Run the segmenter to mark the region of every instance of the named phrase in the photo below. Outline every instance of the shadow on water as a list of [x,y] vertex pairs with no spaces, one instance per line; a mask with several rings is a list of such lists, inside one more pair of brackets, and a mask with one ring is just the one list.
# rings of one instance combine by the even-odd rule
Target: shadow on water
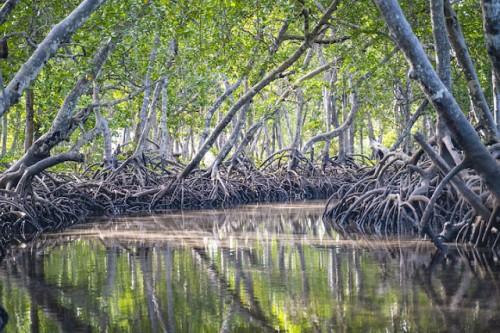
[[[43,236],[26,247],[13,247],[7,253],[0,270],[0,298],[10,316],[5,332],[258,332],[369,332],[464,332],[493,331],[499,326],[500,266],[496,253],[458,247],[445,255],[436,252],[431,244],[402,239],[363,238],[355,240],[343,240],[334,233],[330,237],[321,220],[322,203],[305,203],[277,206],[248,206],[230,210],[177,212],[149,217],[125,217],[93,222],[59,234]],[[0,320],[6,320],[6,312],[0,312]]]

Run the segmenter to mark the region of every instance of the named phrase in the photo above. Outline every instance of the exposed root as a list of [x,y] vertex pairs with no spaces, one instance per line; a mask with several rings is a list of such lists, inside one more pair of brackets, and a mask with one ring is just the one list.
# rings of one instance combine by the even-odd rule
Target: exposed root
[[474,172],[465,169],[469,166],[466,160],[452,170],[429,145],[422,142],[422,146],[430,158],[422,159],[426,155],[420,154],[418,159],[392,152],[387,154],[375,167],[357,170],[354,174],[356,181],[343,183],[329,200],[324,213],[324,219],[333,229],[348,233],[353,232],[383,234],[400,234],[405,233],[426,235],[441,250],[447,249],[443,242],[454,242],[469,243],[479,246],[496,246],[499,238],[498,203],[493,203],[487,190]]
[[210,170],[196,170],[184,179],[178,179],[179,171],[183,168],[180,163],[172,161],[164,161],[146,156],[131,156],[120,164],[106,168],[96,164],[90,166],[79,176],[44,172],[33,179],[25,189],[21,198],[17,192],[4,190],[0,192],[0,222],[2,226],[0,238],[8,242],[26,242],[33,233],[59,230],[80,222],[91,215],[110,215],[157,211],[169,209],[193,209],[219,207],[259,202],[268,202],[326,198],[336,191],[343,182],[340,178],[346,178],[345,182],[352,180],[352,168],[339,167],[333,163],[323,170],[312,163],[304,156],[298,156],[299,160],[294,170],[288,168],[290,156],[285,153],[276,155],[261,168],[257,168],[251,160],[243,157],[235,161],[217,166]]

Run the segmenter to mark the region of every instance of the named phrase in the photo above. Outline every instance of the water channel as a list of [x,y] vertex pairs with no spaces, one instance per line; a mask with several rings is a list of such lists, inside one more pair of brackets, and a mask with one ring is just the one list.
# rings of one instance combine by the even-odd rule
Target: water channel
[[500,262],[494,252],[455,248],[446,255],[436,255],[432,245],[424,241],[378,238],[343,239],[325,227],[321,219],[324,202],[297,203],[247,206],[223,210],[173,212],[152,216],[124,217],[93,221],[58,234],[46,235],[27,245],[11,249],[0,266],[0,301],[10,318],[3,332],[494,332],[500,327]]

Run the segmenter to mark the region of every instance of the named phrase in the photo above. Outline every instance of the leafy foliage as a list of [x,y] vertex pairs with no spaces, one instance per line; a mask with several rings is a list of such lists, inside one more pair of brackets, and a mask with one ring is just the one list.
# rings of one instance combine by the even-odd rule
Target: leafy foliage
[[[300,39],[329,4],[325,1],[206,1],[202,2],[160,0],[154,1],[110,0],[94,13],[44,68],[32,86],[35,96],[35,111],[36,135],[40,136],[48,130],[59,108],[78,77],[88,69],[91,57],[107,38],[114,38],[132,24],[98,77],[100,103],[112,103],[144,87],[146,74],[151,64],[151,82],[168,75],[168,113],[167,122],[171,139],[180,147],[192,136],[195,142],[203,130],[207,111],[224,91],[224,80],[230,84],[245,76],[249,85],[254,84],[288,57],[300,43]],[[254,99],[248,115],[248,127],[261,116],[273,114],[278,106],[288,114],[281,112],[272,117],[281,117],[278,134],[286,145],[293,141],[287,126],[294,127],[296,103],[292,93],[283,100],[279,99],[299,78],[321,65],[320,54],[327,62],[337,58],[337,80],[330,84],[323,75],[317,75],[301,83],[308,109],[301,134],[303,142],[326,129],[322,90],[325,86],[333,92],[340,125],[350,101],[345,99],[356,89],[360,109],[354,125],[355,131],[363,130],[365,134],[368,125],[374,128],[385,145],[390,146],[400,134],[405,124],[397,121],[394,88],[407,74],[407,66],[399,53],[388,56],[395,48],[381,18],[370,3],[359,1],[341,1],[328,27],[318,40],[344,39],[337,43],[315,44],[307,57],[299,60],[283,78],[267,86]],[[77,5],[78,1],[67,0],[55,2],[22,1],[1,28],[0,34],[8,35],[9,59],[0,63],[0,69],[5,82],[9,82],[54,24],[60,21]],[[455,6],[480,79],[490,104],[492,104],[490,64],[486,54],[480,9],[475,1],[461,1]],[[124,130],[135,130],[143,96],[141,92],[132,99],[100,110],[109,123],[115,145],[121,143]],[[432,38],[428,4],[402,1],[402,6],[416,33],[433,59]],[[24,140],[24,102],[23,98],[10,112],[7,131],[7,146],[11,145],[16,135],[20,143]],[[463,109],[469,110],[466,85],[458,65],[454,63],[453,91]],[[210,121],[213,127],[234,101],[248,89],[241,85]],[[422,97],[418,87],[411,83],[407,101],[411,113],[415,111]],[[102,140],[95,138],[89,145],[89,161],[97,161],[102,158]],[[355,150],[365,149],[361,153],[369,153],[366,139],[356,133],[351,140]],[[7,162],[17,159],[24,153],[19,143],[1,158]],[[266,139],[261,133],[251,155],[260,156],[266,145]],[[155,33],[160,37],[156,61],[149,64]],[[175,62],[169,65],[171,38],[177,42],[178,52]],[[80,137],[81,132],[62,145],[60,151],[67,149]],[[90,93],[79,101],[79,109],[92,103]],[[277,40],[284,21],[289,25],[283,41]],[[95,125],[92,116],[83,127],[88,131]],[[182,155],[187,159],[196,152],[191,149]],[[14,113],[19,115],[20,123],[12,121]],[[334,154],[338,149],[334,143],[330,148]],[[413,129],[422,129],[419,122]],[[156,126],[161,115],[158,110]]]

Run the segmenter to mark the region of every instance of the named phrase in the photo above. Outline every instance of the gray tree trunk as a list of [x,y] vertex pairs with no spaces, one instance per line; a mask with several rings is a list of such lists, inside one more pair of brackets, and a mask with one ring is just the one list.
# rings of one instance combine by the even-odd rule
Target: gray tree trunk
[[260,158],[263,159],[266,154],[268,158],[272,153],[272,151],[270,145],[267,143],[270,142],[270,138],[268,126],[263,126],[263,130],[264,144],[261,144],[261,151]]
[[26,106],[25,110],[26,116],[25,115],[26,121],[25,129],[24,152],[26,152],[30,148],[33,143],[34,137],[34,93],[32,89],[28,89],[25,96],[26,102]]
[[483,26],[486,38],[487,44],[487,49],[492,65],[494,73],[498,82],[500,82],[500,0],[481,0],[482,9],[483,17]]
[[[324,79],[327,83],[328,87],[324,86],[322,90],[323,100],[323,105],[325,110],[325,114],[326,132],[331,132],[334,119],[334,115],[336,111],[335,83],[337,80],[337,59],[335,59],[333,66],[329,69],[325,71],[324,75]],[[329,153],[331,144],[331,140],[326,140],[324,143],[323,159],[322,164],[324,168],[328,162],[330,158],[330,154]],[[321,66],[327,65],[327,63],[323,56],[322,47],[318,45],[318,57],[320,61]]]
[[100,121],[101,129],[103,137],[104,145],[104,166],[105,168],[109,167],[113,165],[112,140],[108,122],[99,112],[96,116],[100,117]]
[[366,122],[367,130],[368,133],[367,134],[370,141],[375,140],[374,128],[373,127],[372,117],[370,112],[367,113],[367,118]]
[[[422,126],[422,133],[425,140],[426,140],[429,138],[430,134],[429,126],[428,115],[427,114],[423,114],[425,115],[421,118]],[[395,150],[397,148],[396,146]],[[391,149],[392,151],[392,146]]]
[[394,100],[395,100],[393,109],[394,115],[394,120],[396,131],[397,138],[402,140],[401,141],[402,150],[407,153],[411,151],[411,140],[409,135],[405,135],[405,129],[407,128],[411,118],[410,115],[410,109],[412,104],[411,89],[409,82],[403,83],[398,79],[396,79],[396,82],[393,87]]
[[277,117],[275,124],[276,133],[278,148],[280,150],[282,150],[284,146],[284,141],[282,131],[282,125],[281,127],[282,122],[281,117]]
[[19,1],[20,0],[7,0],[0,9],[0,26],[4,24],[6,21],[11,12],[14,10],[17,5]]
[[204,129],[200,138],[200,148],[201,148],[207,137],[210,130],[210,125],[214,114],[219,108],[226,99],[239,87],[242,82],[242,79],[238,79],[236,83],[228,87],[224,93],[218,98],[209,110],[205,118],[205,124]]
[[5,156],[5,155],[7,152],[7,145],[8,125],[8,115],[6,114],[5,113],[2,117],[2,145],[1,156]]
[[379,133],[378,137],[378,141],[381,142],[383,141],[383,125],[381,120],[379,119],[377,120],[378,130]]
[[[357,110],[353,113],[357,113],[358,107],[357,89],[354,85],[351,74],[348,74],[348,82],[350,90],[349,99],[350,109],[346,108],[343,111],[343,120],[349,119],[349,115],[353,109]],[[346,131],[346,154],[354,154],[354,124],[351,122],[355,122],[353,117]]]
[[355,128],[354,124],[351,124],[348,128],[348,148],[347,153],[349,154],[353,154],[354,152],[354,148],[355,132]]
[[[224,130],[222,130],[217,139],[215,143],[217,150],[220,150],[223,146],[225,142],[225,134],[226,134]],[[220,122],[223,116],[221,110],[218,110],[217,119],[217,123],[221,123]],[[201,143],[200,141],[200,144],[202,144],[205,142]]]
[[431,16],[432,30],[436,54],[436,71],[445,86],[451,91],[452,81],[451,73],[450,50],[450,44],[446,30],[446,23],[448,23],[445,18],[445,4],[443,4],[449,0],[431,0]]
[[259,156],[258,153],[258,145],[260,138],[260,137],[264,130],[263,129],[265,126],[265,124],[263,120],[261,126],[257,129],[257,133],[254,136],[250,147],[250,151],[253,156]]
[[[95,106],[89,106],[81,110],[74,116],[74,112],[77,104],[80,99],[89,89],[90,83],[94,81],[98,76],[109,55],[116,45],[116,42],[108,41],[105,45],[98,50],[92,61],[92,68],[78,79],[73,88],[66,97],[52,124],[51,128],[46,133],[36,140],[26,153],[4,173],[0,179],[0,188],[15,187],[25,169],[48,158],[53,147],[65,140],[85,121],[92,111]],[[72,160],[77,158],[71,155]],[[93,80],[87,80],[90,76]]]
[[349,112],[346,116],[343,124],[339,126],[336,125],[334,129],[329,132],[319,134],[315,136],[305,143],[302,150],[302,154],[306,154],[309,149],[316,143],[322,141],[328,141],[338,136],[339,138],[339,154],[338,152],[339,160],[343,163],[345,160],[345,146],[342,144],[341,146],[341,136],[346,136],[345,132],[351,125],[358,111],[358,102],[355,91],[353,92],[351,101],[352,101],[351,107]]
[[231,162],[231,168],[235,168],[236,167],[238,163],[238,159],[239,159],[243,151],[254,138],[255,134],[261,127],[263,123],[261,120],[250,127],[247,132],[244,139],[243,140],[236,150],[232,157]]
[[277,134],[277,129],[276,122],[273,122],[271,126],[272,132],[272,138],[270,146],[273,151],[276,151],[276,145],[277,137],[276,132]]
[[[155,115],[152,119],[151,128],[150,141],[155,144],[159,146],[158,147],[159,149],[160,137],[159,120],[157,116]],[[161,114],[161,106],[160,108],[156,107],[158,108]],[[159,97],[161,100],[161,93],[160,91],[160,97]]]
[[[348,129],[348,125],[347,127],[338,133],[338,146],[337,161],[341,164],[345,164],[346,158],[346,152],[347,138],[346,130]],[[346,114],[345,110],[347,109],[348,105],[348,100],[345,88],[343,88],[341,98],[342,106],[341,110],[338,110],[336,117],[338,124],[340,124],[341,118],[344,120],[344,115]],[[335,124],[335,127],[338,128],[337,124]]]
[[[467,87],[473,108],[479,122],[484,128],[486,132],[486,141],[498,141],[499,133],[496,128],[491,110],[488,105],[475,70],[462,33],[460,25],[455,12],[452,7],[449,0],[444,0],[444,11],[446,18],[446,24],[450,38],[450,42],[455,52],[457,60],[461,67],[467,82]],[[444,82],[449,88],[448,82]],[[442,0],[432,0],[441,2]],[[451,77],[450,73],[446,74]]]
[[247,102],[240,111],[237,123],[235,125],[232,132],[229,137],[225,144],[219,152],[211,168],[216,169],[225,159],[231,150],[236,144],[238,138],[245,123],[245,117],[251,103]]
[[122,146],[130,142],[130,126],[129,128],[128,126],[123,129]]
[[162,93],[162,102],[161,109],[160,126],[161,130],[160,147],[160,158],[164,161],[171,158],[171,148],[170,141],[168,133],[167,114],[168,106],[168,97],[167,93],[168,83],[168,78],[165,78],[161,93]]
[[29,59],[25,62],[5,89],[6,101],[3,96],[0,96],[0,116],[4,114],[12,105],[18,102],[23,93],[37,77],[39,73],[46,63],[55,55],[61,44],[70,39],[70,38],[93,12],[98,9],[105,0],[84,0],[75,10],[59,23],[55,25],[43,41],[38,46]]
[[[104,168],[107,168],[111,166],[113,162],[112,147],[112,143],[111,136],[107,120],[103,117],[98,106],[94,110],[96,118],[96,126],[97,132],[99,132],[103,135],[104,147]],[[96,106],[99,102],[99,88],[97,82],[93,81],[93,102]]]
[[364,138],[363,125],[362,123],[359,127],[359,152],[360,154],[364,154]]
[[[171,158],[172,153],[172,149],[168,132],[167,116],[168,110],[168,92],[167,90],[169,81],[168,78],[168,73],[163,78],[163,83],[161,89],[161,95],[162,99],[160,119],[160,125],[161,131],[159,141],[159,145],[160,147],[159,152],[163,169],[165,165],[165,161]],[[166,67],[167,70],[171,68],[177,56],[178,50],[178,46],[174,37],[170,39],[169,59],[167,60]]]
[[149,108],[148,114],[142,127],[142,131],[138,141],[136,149],[134,153],[135,156],[139,156],[145,152],[147,147],[147,142],[149,137],[151,126],[153,122],[153,118],[156,117],[156,104],[159,99],[160,93],[164,84],[164,79],[160,79],[156,84],[155,87]]
[[144,91],[143,101],[139,113],[139,117],[135,134],[135,142],[137,142],[142,134],[146,122],[147,116],[147,111],[150,103],[151,87],[151,73],[153,70],[157,52],[157,48],[160,41],[159,33],[156,33],[154,39],[153,45],[149,61],[147,70],[144,81],[146,88]]
[[496,162],[481,141],[473,126],[468,122],[456,101],[433,69],[419,41],[414,34],[399,5],[396,0],[375,0],[378,7],[394,39],[410,65],[412,70],[410,77],[417,80],[428,99],[444,120],[457,142],[464,152],[466,161],[477,171],[496,200],[495,205],[500,201],[500,171]]
[[[447,22],[445,18],[445,12],[449,10],[445,8],[445,1],[441,0],[431,0],[431,18],[433,35],[436,52],[436,70],[439,77],[450,93],[451,93],[452,89],[451,64],[450,59],[450,44],[446,30]],[[453,154],[451,147],[447,147],[447,142],[451,142],[450,137],[450,132],[446,125],[442,115],[438,112],[437,116],[436,135],[437,133],[436,141],[440,155],[445,159],[448,164],[454,165],[459,163],[459,157],[454,161],[451,154]],[[453,40],[458,34],[449,33]]]
[[280,111],[282,111],[283,117],[285,119],[286,127],[287,132],[286,133],[288,136],[288,140],[290,143],[291,145],[293,138],[293,132],[290,119],[290,116],[287,109],[285,108],[284,108]]
[[10,118],[12,123],[11,128],[13,128],[14,133],[13,138],[11,145],[10,150],[13,151],[17,149],[19,140],[19,133],[21,129],[20,125],[21,121],[21,119],[20,110],[17,110],[14,118]]
[[492,75],[493,95],[493,107],[496,125],[498,130],[500,131],[500,104],[499,106],[500,100],[500,82],[493,73]]
[[[323,98],[323,102],[325,110],[325,115],[326,133],[331,131],[333,115],[333,110],[334,106],[333,105],[334,97],[330,90],[326,87],[323,87],[322,90]],[[330,140],[326,140],[324,144],[323,161],[324,166],[329,159],[330,144]]]
[[429,135],[428,137],[430,138],[436,135],[436,133],[433,119],[429,116],[431,115],[426,114],[425,117],[429,130]]
[[[424,113],[425,109],[428,104],[428,102],[426,98],[419,106],[415,112],[408,121],[405,128],[403,130],[396,141],[390,149],[391,151],[396,150],[400,146],[404,139],[410,132],[413,126],[417,121]],[[369,125],[368,129],[369,133],[369,137],[371,140],[375,140],[373,133],[373,127],[369,116],[369,122],[368,120]],[[422,122],[427,125],[426,119]]]
[[186,136],[185,140],[182,145],[182,148],[181,155],[183,159],[183,160],[187,160],[189,158],[190,154],[189,147],[189,143],[193,134],[193,130],[192,127],[188,127],[186,131]]
[[303,112],[305,107],[305,103],[302,88],[296,88],[295,92],[297,99],[297,105],[296,118],[295,131],[291,146],[290,147],[291,152],[291,156],[288,167],[288,170],[293,170],[297,167],[298,163],[298,152],[300,144],[303,122]]

